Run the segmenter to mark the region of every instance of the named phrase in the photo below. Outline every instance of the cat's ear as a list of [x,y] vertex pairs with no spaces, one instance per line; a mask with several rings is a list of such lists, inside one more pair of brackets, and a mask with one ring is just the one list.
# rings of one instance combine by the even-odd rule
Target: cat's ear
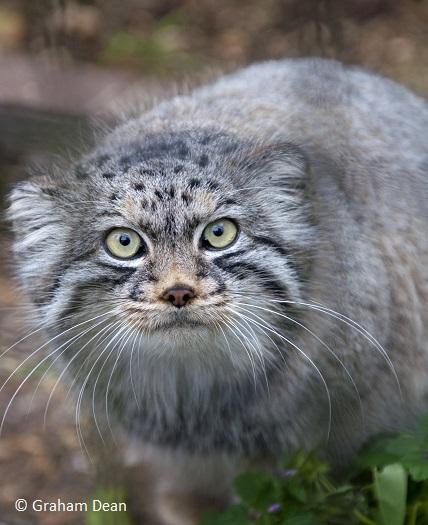
[[34,177],[28,181],[17,184],[9,196],[9,206],[6,217],[11,221],[14,235],[14,249],[17,271],[25,287],[35,299],[40,294],[41,290],[46,288],[47,279],[51,270],[60,257],[63,248],[61,240],[64,236],[61,217],[58,208],[56,191],[46,178]]
[[309,163],[306,156],[301,148],[289,143],[280,143],[276,144],[258,147],[251,150],[241,158],[241,169],[245,172],[246,184],[255,188],[260,187],[260,192],[264,189],[268,191],[270,190],[282,197],[287,197],[291,200],[299,200],[303,198],[307,190],[309,179]]
[[49,187],[48,183],[45,178],[34,177],[33,179],[24,182],[18,183],[9,195],[9,207],[7,213],[7,217],[11,221],[13,230],[15,235],[16,247],[21,251],[34,248],[34,246],[45,242],[52,236],[57,222],[55,200],[55,190]]

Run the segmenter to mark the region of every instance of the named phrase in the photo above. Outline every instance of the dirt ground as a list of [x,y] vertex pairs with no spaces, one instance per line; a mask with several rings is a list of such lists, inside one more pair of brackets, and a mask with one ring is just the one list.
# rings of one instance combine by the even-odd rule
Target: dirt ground
[[[25,518],[14,509],[15,499],[22,498],[30,500],[39,499],[47,501],[58,498],[75,501],[85,501],[94,485],[94,476],[88,463],[81,451],[73,422],[71,401],[66,399],[66,389],[61,386],[57,389],[51,404],[46,424],[43,424],[45,405],[56,380],[54,374],[50,374],[37,386],[43,373],[37,372],[25,383],[11,406],[5,421],[1,437],[0,452],[0,517],[8,524],[29,524],[58,525],[67,524],[72,525],[81,523],[81,517],[58,513],[35,514],[30,512],[25,512]],[[9,351],[5,350],[27,334],[29,330],[23,321],[23,301],[19,300],[12,280],[3,261],[0,282],[0,320],[2,363],[0,370],[0,381],[2,385],[7,383],[0,393],[0,405],[2,414],[14,394],[38,360],[29,360],[7,381],[8,376],[41,344],[41,338],[36,335],[26,339]]]

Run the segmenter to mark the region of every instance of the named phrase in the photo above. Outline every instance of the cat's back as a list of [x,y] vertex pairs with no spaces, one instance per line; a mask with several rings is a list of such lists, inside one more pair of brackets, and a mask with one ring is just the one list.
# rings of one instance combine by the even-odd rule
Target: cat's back
[[425,134],[428,128],[428,103],[404,87],[388,79],[357,67],[347,66],[334,60],[314,59],[287,59],[254,65],[221,79],[211,86],[199,90],[194,94],[201,104],[203,100],[217,116],[218,121],[235,120],[259,137],[270,138],[282,137],[305,144],[313,142],[332,151],[339,149],[342,144],[353,150],[362,147],[368,150],[387,153],[393,145],[400,154],[410,158],[413,151],[417,154],[428,151]]
[[426,136],[428,129],[428,105],[426,101],[401,85],[379,75],[332,60],[309,58],[305,59],[287,59],[256,64],[222,77],[213,83],[198,89],[187,95],[175,97],[162,103],[140,117],[120,128],[113,135],[113,139],[120,142],[136,135],[143,137],[148,133],[171,129],[202,128],[221,129],[235,134],[242,138],[263,142],[289,141],[309,150],[316,150],[343,166],[349,164],[358,165],[365,170],[382,160],[383,164],[415,172],[427,171],[428,151]]

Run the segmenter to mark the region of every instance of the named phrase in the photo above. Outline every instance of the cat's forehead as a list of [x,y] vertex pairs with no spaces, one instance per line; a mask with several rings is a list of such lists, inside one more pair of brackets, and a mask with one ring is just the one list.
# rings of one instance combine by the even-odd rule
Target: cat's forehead
[[167,226],[170,232],[181,233],[191,224],[192,228],[198,223],[225,207],[237,204],[233,197],[234,185],[229,175],[232,167],[231,156],[238,147],[237,143],[225,136],[187,132],[150,137],[140,143],[135,141],[117,148],[103,149],[95,152],[81,163],[76,172],[93,190],[96,199],[105,212],[114,211],[122,215],[130,222],[160,232]]
[[165,173],[161,178],[157,177],[145,178],[136,174],[130,174],[123,182],[115,193],[111,195],[110,200],[114,208],[127,218],[132,224],[138,224],[145,229],[149,228],[154,233],[182,233],[191,224],[193,229],[197,223],[212,215],[224,205],[225,200],[223,196],[224,185],[220,182],[209,177],[204,177],[193,174],[189,175],[185,174],[180,178]]
[[156,134],[150,134],[140,139],[135,139],[116,143],[111,140],[84,159],[77,171],[77,175],[82,177],[99,175],[108,180],[137,169],[147,176],[160,175],[166,170],[172,175],[178,175],[183,172],[189,172],[201,170],[210,171],[214,167],[230,161],[242,145],[234,136],[221,132],[204,129],[166,131]]

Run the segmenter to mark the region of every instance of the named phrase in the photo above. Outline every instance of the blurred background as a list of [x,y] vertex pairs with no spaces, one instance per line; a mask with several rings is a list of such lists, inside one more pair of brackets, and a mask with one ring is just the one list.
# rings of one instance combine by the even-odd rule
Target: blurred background
[[[107,114],[113,105],[129,99],[137,92],[156,96],[172,85],[188,85],[252,62],[273,58],[304,56],[323,56],[361,65],[394,78],[424,96],[428,94],[428,0],[0,0],[0,207],[4,206],[4,195],[13,182],[25,176],[25,166],[33,162],[44,163],[81,145],[90,146],[89,120]],[[10,408],[0,441],[0,525],[42,525],[82,524],[83,516],[66,513],[16,513],[12,505],[16,498],[83,501],[92,493],[112,485],[127,495],[131,508],[143,508],[143,514],[133,518],[135,523],[154,525],[156,519],[151,516],[150,473],[129,459],[125,462],[108,449],[95,466],[83,455],[76,436],[73,407],[66,386],[57,388],[44,426],[44,408],[56,380],[54,372],[46,366],[38,369],[23,385]],[[10,240],[6,223],[2,220],[0,228],[0,329],[0,354],[29,332],[22,321],[25,299],[20,297],[12,280],[13,265],[9,252]],[[1,416],[9,401],[35,363],[28,360],[9,380],[9,375],[35,347],[38,338],[30,338],[17,345],[0,359],[0,408]],[[137,471],[144,474],[136,496],[133,477]]]

